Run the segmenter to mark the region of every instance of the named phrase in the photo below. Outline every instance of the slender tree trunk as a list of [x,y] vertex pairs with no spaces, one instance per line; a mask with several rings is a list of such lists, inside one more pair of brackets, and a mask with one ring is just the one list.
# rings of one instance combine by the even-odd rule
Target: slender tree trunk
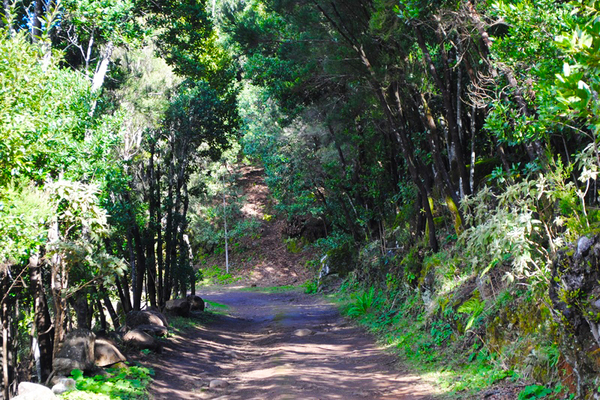
[[161,309],[165,305],[164,292],[164,285],[163,272],[164,268],[163,251],[163,243],[161,213],[161,204],[160,187],[161,171],[160,166],[156,166],[156,174],[154,182],[155,186],[154,190],[156,203],[156,214],[155,218],[156,222],[156,257],[158,273],[158,286],[157,291],[158,299],[158,304]]
[[43,12],[43,0],[34,0],[34,12],[31,23],[32,25],[31,36],[32,42],[37,43],[42,34],[41,27],[41,19]]
[[475,174],[476,152],[475,140],[476,136],[476,119],[477,107],[473,103],[471,113],[471,152],[470,175],[470,182],[471,192],[474,193],[475,189]]
[[[2,331],[2,386],[3,399],[10,399],[10,387],[12,371],[11,366],[9,363],[10,346],[9,339],[9,317],[8,296],[0,304],[0,320]],[[2,294],[7,293],[9,287],[7,278],[5,274],[0,282],[0,286],[2,289]]]
[[456,124],[456,117],[451,94],[449,90],[451,79],[446,51],[445,52],[443,39],[439,30],[435,32],[438,36],[440,51],[442,57],[443,65],[442,69],[446,83],[443,82],[432,59],[428,48],[423,37],[420,27],[415,23],[413,23],[413,30],[417,39],[417,42],[422,52],[429,71],[442,95],[444,115],[447,123],[451,139],[454,144],[455,156],[455,162],[451,163],[451,168],[456,168],[459,173],[459,179],[461,186],[461,195],[467,195],[471,193],[468,185],[469,179],[465,161],[458,131]]
[[94,301],[97,310],[101,328],[103,331],[107,332],[108,330],[107,322],[103,307],[101,301],[101,296],[99,292],[96,288],[92,288],[92,297]]
[[78,329],[91,329],[91,315],[92,313],[88,304],[87,293],[83,290],[81,290],[76,293],[74,297],[70,297],[69,300],[70,305],[75,311]]
[[103,49],[100,61],[97,67],[93,77],[91,90],[96,91],[100,89],[103,85],[106,74],[108,71],[108,66],[110,62],[111,57],[115,47],[113,42],[108,42]]
[[115,282],[119,295],[121,302],[122,307],[125,314],[132,310],[132,305],[131,300],[129,294],[128,280],[126,274],[124,275],[123,284],[118,276],[115,277]]
[[114,330],[117,330],[120,326],[120,321],[118,316],[112,304],[105,288],[101,284],[99,287],[99,296],[102,297],[103,302],[108,312],[112,322]]
[[39,264],[39,256],[36,254],[29,259],[29,269],[31,286],[30,286],[32,298],[34,299],[34,311],[35,329],[37,337],[37,345],[39,349],[40,381],[44,383],[52,371],[52,363],[53,337],[54,331],[43,286],[41,268]]
[[141,301],[143,289],[144,275],[146,268],[146,261],[144,248],[140,231],[138,226],[135,223],[132,228],[132,234],[134,241],[135,245],[136,259],[136,274],[133,298],[133,310],[141,310]]

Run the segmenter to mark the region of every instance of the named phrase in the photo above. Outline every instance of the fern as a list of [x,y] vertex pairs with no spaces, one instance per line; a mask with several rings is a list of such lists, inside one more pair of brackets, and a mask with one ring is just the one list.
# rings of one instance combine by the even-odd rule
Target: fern
[[375,296],[375,290],[373,286],[369,290],[364,292],[360,295],[355,296],[355,301],[350,307],[347,312],[348,316],[353,317],[357,317],[366,314],[370,310],[373,305],[374,300]]
[[476,297],[472,297],[460,306],[456,311],[460,313],[469,315],[466,326],[465,327],[465,331],[469,330],[472,326],[476,319],[482,314],[485,309],[485,302],[480,300]]

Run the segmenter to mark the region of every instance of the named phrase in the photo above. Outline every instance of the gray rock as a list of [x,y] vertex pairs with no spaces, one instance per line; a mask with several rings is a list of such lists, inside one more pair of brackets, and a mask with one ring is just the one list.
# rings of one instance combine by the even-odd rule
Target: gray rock
[[56,394],[61,394],[68,391],[73,390],[76,388],[76,383],[74,379],[70,378],[66,378],[62,377],[52,388],[52,392]]
[[190,313],[191,307],[190,303],[185,299],[175,299],[171,300],[168,300],[165,305],[165,310],[169,313],[173,315],[184,317],[188,317]]
[[73,331],[68,334],[59,351],[56,357],[53,361],[53,369],[56,374],[68,376],[73,369],[88,370],[94,369],[95,365],[94,360],[94,352],[95,336],[93,332],[83,329],[79,329]]
[[299,329],[293,332],[294,337],[295,336],[302,337],[312,335],[315,333],[312,330],[308,329]]
[[94,356],[95,364],[100,367],[103,367],[126,361],[126,357],[121,353],[114,343],[107,339],[103,338],[97,338],[95,342],[94,349]]
[[205,309],[205,304],[204,300],[200,297],[195,295],[187,295],[187,300],[190,304],[191,310],[194,311],[204,311]]
[[145,332],[152,335],[161,337],[167,335],[168,331],[167,327],[163,326],[156,325],[144,324],[145,325],[141,325],[137,326],[137,329]]
[[212,379],[209,384],[209,388],[224,388],[228,386],[229,384],[227,381],[219,379]]
[[127,314],[126,318],[126,322],[127,326],[131,328],[135,328],[141,325],[155,325],[167,327],[168,323],[166,318],[163,314],[158,311],[151,309],[145,309],[147,310],[135,311],[131,311]]
[[590,249],[591,245],[593,244],[593,240],[585,236],[583,236],[578,240],[577,247],[577,253],[580,257],[581,256]]
[[47,387],[42,385],[29,382],[21,382],[18,386],[18,395],[12,399],[23,400],[49,400],[58,399],[52,391],[52,390]]
[[139,329],[135,329],[128,332],[124,335],[123,339],[125,343],[139,349],[148,349],[158,351],[160,351],[160,344],[154,338],[143,331]]

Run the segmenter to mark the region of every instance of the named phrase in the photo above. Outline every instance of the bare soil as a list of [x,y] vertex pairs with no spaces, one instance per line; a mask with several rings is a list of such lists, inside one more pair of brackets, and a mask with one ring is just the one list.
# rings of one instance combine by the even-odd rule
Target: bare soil
[[[187,330],[183,335],[170,337],[161,356],[145,360],[144,364],[154,364],[156,375],[151,391],[155,400],[187,399],[267,399],[271,400],[302,399],[433,399],[434,389],[420,378],[405,371],[398,365],[396,357],[383,351],[376,346],[372,337],[342,318],[335,307],[319,296],[307,295],[298,290],[279,293],[262,293],[229,288],[213,289],[200,294],[204,299],[228,305],[227,314],[215,314],[211,321]],[[225,388],[209,388],[210,382],[216,378],[228,383]]]

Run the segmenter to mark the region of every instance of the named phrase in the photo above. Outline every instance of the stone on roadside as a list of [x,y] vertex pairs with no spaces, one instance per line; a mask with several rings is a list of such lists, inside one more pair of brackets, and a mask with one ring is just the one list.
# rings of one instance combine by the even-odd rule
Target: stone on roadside
[[190,304],[191,310],[194,311],[204,311],[205,309],[205,304],[204,300],[200,297],[195,295],[187,295],[187,300]]
[[123,340],[126,344],[130,345],[138,349],[147,349],[154,350],[160,353],[160,344],[154,338],[143,331],[139,329],[134,329],[124,334]]
[[30,382],[21,382],[18,386],[18,396],[14,397],[13,396],[13,400],[50,400],[58,399],[52,391],[52,390],[45,386],[38,384]]
[[167,301],[165,305],[165,309],[169,314],[177,316],[185,317],[189,317],[191,306],[187,299],[173,299]]
[[167,327],[165,326],[161,326],[152,324],[145,324],[135,327],[139,330],[141,330],[149,334],[156,336],[162,337],[167,335],[168,331]]
[[78,329],[68,333],[58,352],[56,357],[53,361],[53,367],[55,374],[69,376],[73,369],[79,369],[83,371],[87,370],[91,370],[95,368],[94,357],[94,350],[96,337],[94,333],[85,329]]
[[94,349],[94,357],[96,365],[100,367],[104,367],[112,365],[121,362],[126,361],[125,357],[119,350],[114,343],[107,339],[103,338],[97,338],[95,342]]
[[223,388],[227,387],[229,384],[227,381],[219,379],[212,379],[209,384],[209,388],[217,388],[215,389]]
[[137,311],[133,310],[128,313],[126,317],[126,323],[128,327],[132,328],[136,328],[140,325],[155,325],[167,327],[168,323],[166,318],[163,314],[158,311],[151,309],[147,309],[145,310]]
[[76,388],[76,383],[74,379],[70,378],[66,378],[62,377],[52,388],[52,392],[56,394],[61,394],[68,391],[73,390]]
[[314,333],[312,330],[308,329],[299,329],[295,331],[294,330],[293,335],[296,336],[301,337],[308,336],[314,334]]

